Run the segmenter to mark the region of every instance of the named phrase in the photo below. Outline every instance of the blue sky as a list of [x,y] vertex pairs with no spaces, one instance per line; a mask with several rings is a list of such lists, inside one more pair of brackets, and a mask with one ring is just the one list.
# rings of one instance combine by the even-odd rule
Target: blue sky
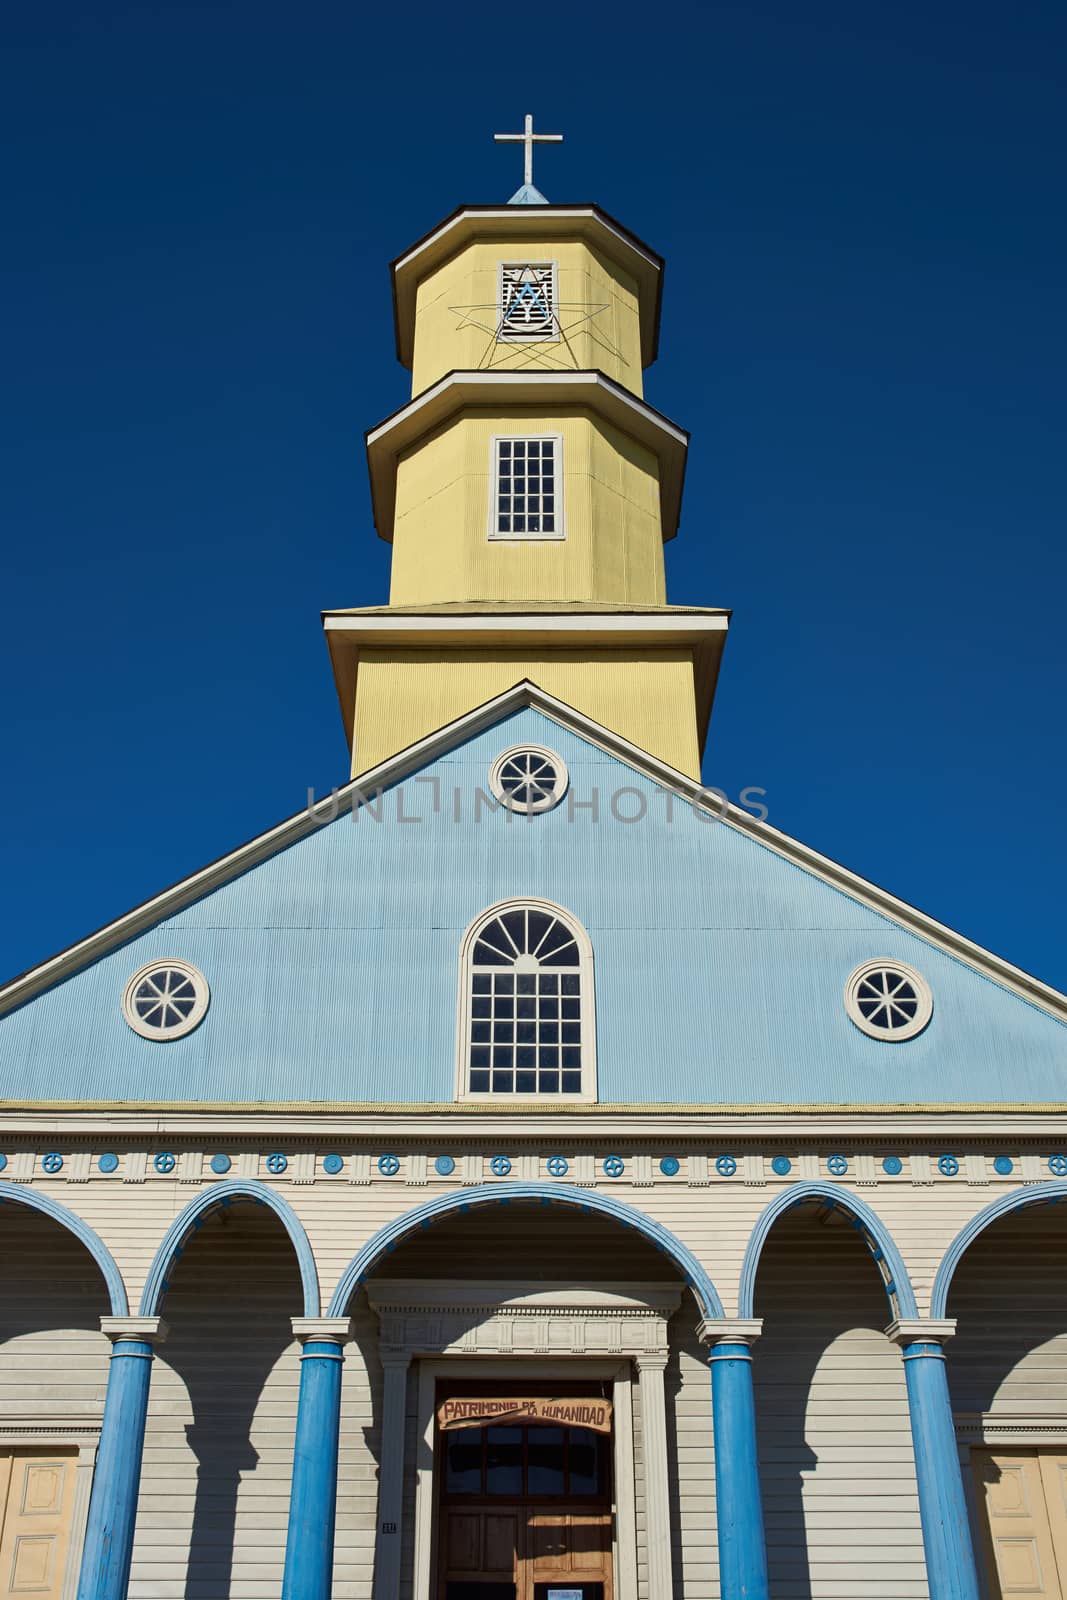
[[771,821],[1054,984],[1067,985],[1064,771],[1064,313],[1065,14],[1062,7],[774,0],[664,8],[542,6],[510,15],[499,6],[57,3],[8,11],[0,71],[3,353],[0,418],[2,752],[0,976],[21,970],[279,819],[346,775],[346,751],[318,611],[385,600],[388,554],[371,527],[361,433],[406,398],[406,376],[393,357],[387,262],[459,203],[505,200],[521,179],[519,153],[491,143],[529,112],[567,142],[538,155],[535,177],[551,201],[596,200],[668,257],[660,360],[647,376],[647,397],[694,435],[680,535],[667,553],[670,599],[735,608],[704,773],[734,796],[747,784],[765,787]]

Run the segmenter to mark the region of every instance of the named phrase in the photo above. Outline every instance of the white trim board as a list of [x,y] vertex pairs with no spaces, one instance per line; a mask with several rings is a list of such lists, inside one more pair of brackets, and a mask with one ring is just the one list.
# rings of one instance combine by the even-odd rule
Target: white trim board
[[326,632],[379,634],[400,633],[423,634],[427,636],[490,632],[515,632],[529,637],[538,633],[586,635],[592,633],[621,634],[680,635],[683,639],[727,632],[730,614],[725,611],[718,614],[613,614],[577,612],[547,613],[530,611],[521,613],[399,613],[393,616],[340,612],[323,612],[323,625]]
[[1067,1104],[958,1106],[734,1105],[679,1106],[668,1102],[625,1105],[568,1101],[565,1105],[507,1106],[476,1101],[411,1104],[351,1102],[185,1103],[34,1101],[0,1103],[0,1127],[27,1139],[47,1133],[92,1141],[93,1152],[119,1140],[140,1143],[150,1137],[223,1140],[226,1145],[249,1138],[293,1141],[329,1139],[377,1141],[384,1137],[440,1142],[446,1118],[448,1139],[523,1141],[569,1138],[584,1144],[604,1138],[625,1139],[638,1150],[656,1154],[661,1142],[725,1140],[767,1141],[785,1138],[802,1149],[826,1138],[853,1138],[878,1149],[887,1140],[979,1139],[1012,1154],[1014,1143],[1067,1138]]
[[313,806],[299,812],[0,987],[0,1016],[132,937],[307,835],[359,792],[364,794],[399,782],[440,755],[520,709],[532,708],[690,804],[704,805],[719,821],[902,927],[1060,1021],[1067,1022],[1067,997],[900,899],[733,804],[724,805],[697,782],[525,679],[355,778]]

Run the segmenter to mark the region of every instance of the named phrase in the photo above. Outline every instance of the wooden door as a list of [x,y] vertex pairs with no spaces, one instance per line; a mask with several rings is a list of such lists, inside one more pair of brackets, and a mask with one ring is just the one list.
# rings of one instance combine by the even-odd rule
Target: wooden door
[[545,1589],[582,1590],[583,1600],[611,1600],[612,1563],[611,1559],[612,1519],[610,1513],[588,1511],[551,1513],[533,1509],[528,1513],[525,1549],[526,1582],[524,1586],[526,1600],[546,1600]]
[[576,1428],[493,1426],[448,1432],[438,1440],[439,1510],[438,1600],[612,1600],[612,1553],[613,1511],[610,1476],[610,1438]]
[[989,1588],[995,1600],[1010,1600],[1016,1596],[1029,1596],[1039,1600],[1067,1600],[1067,1457],[1052,1451],[973,1451],[972,1460],[981,1514]]
[[33,1596],[35,1600],[59,1600],[65,1569],[73,1501],[75,1453],[15,1449],[0,1452],[0,1598]]

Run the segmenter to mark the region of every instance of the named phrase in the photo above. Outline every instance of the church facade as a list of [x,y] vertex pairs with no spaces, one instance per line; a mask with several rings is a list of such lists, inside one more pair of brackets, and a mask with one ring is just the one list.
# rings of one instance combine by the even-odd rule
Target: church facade
[[346,785],[0,990],[0,1595],[85,1600],[970,1600],[1067,1594],[1067,999],[770,826],[755,794],[734,806],[701,787],[700,768],[729,613],[667,602],[663,546],[678,530],[688,435],[642,395],[658,343],[661,258],[596,205],[551,206],[528,182],[509,205],[461,207],[392,265],[398,358],[412,371],[412,400],[366,434],[375,528],[393,547],[389,605],[325,613],[324,623],[352,760]]

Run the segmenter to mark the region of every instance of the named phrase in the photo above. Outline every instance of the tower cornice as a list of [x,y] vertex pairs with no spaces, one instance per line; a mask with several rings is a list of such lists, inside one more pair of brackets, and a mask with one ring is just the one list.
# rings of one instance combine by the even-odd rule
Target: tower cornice
[[678,529],[689,433],[606,375],[597,371],[549,372],[497,370],[449,372],[365,434],[375,527],[383,541],[392,542],[398,457],[420,439],[465,408],[504,404],[510,409],[525,405],[549,408],[586,407],[652,451],[659,461],[661,522],[664,541],[674,537]]

